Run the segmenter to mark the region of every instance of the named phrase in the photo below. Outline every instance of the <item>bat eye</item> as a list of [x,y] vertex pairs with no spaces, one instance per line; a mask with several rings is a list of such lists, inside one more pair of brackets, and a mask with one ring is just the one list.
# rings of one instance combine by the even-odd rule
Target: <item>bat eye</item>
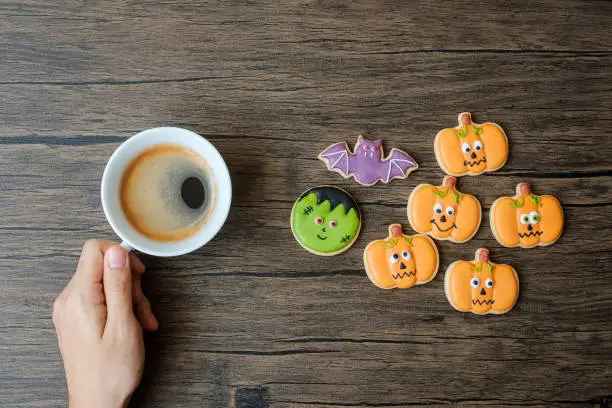
[[393,253],[390,258],[391,265],[392,264],[396,264],[399,260],[399,255],[397,253]]
[[480,283],[480,282],[479,278],[475,277],[471,279],[470,283],[473,288],[475,288],[479,287]]
[[336,228],[337,224],[337,221],[336,220],[332,220],[329,222],[329,226],[332,228]]
[[461,147],[462,152],[465,153],[469,153],[471,150],[470,145],[466,142],[464,142]]
[[450,206],[446,208],[446,211],[447,215],[451,216],[455,213],[455,209],[452,207]]
[[443,208],[442,204],[438,203],[434,206],[434,211],[437,215],[438,214],[442,213],[443,209]]
[[488,278],[485,281],[485,286],[488,288],[492,288],[494,285],[494,283],[492,279]]
[[324,221],[322,217],[316,217],[314,221],[315,221],[315,223],[319,225],[323,224],[323,220]]
[[480,141],[475,141],[474,144],[474,149],[477,151],[481,151],[483,147],[482,142]]
[[363,148],[364,150],[368,150],[369,146],[368,145],[364,145]]
[[373,146],[372,149],[372,151],[376,151],[377,150],[376,146]]
[[520,222],[523,224],[529,224],[529,215],[527,214],[522,214],[520,217]]

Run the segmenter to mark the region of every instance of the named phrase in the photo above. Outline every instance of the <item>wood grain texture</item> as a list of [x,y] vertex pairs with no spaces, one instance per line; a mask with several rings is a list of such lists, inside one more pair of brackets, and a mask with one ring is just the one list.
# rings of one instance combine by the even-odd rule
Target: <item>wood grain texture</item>
[[[450,7],[440,2],[364,1],[143,1],[0,2],[0,343],[0,405],[10,407],[53,407],[65,405],[63,370],[50,317],[51,302],[72,275],[83,242],[90,237],[115,238],[100,209],[99,186],[104,165],[118,144],[141,129],[163,125],[183,126],[204,135],[216,145],[228,163],[234,184],[234,201],[227,224],[213,241],[197,252],[171,260],[143,257],[148,268],[144,284],[161,324],[159,332],[147,337],[147,371],[131,405],[147,407],[373,407],[458,406],[609,407],[612,390],[612,247],[608,237],[612,228],[612,139],[607,136],[612,125],[612,3],[595,1],[468,2]],[[368,241],[386,236],[387,224],[400,221],[409,232],[405,204],[410,191],[419,183],[439,183],[443,175],[434,159],[433,138],[439,129],[455,125],[460,111],[471,111],[476,122],[495,121],[506,129],[511,145],[510,159],[501,171],[484,176],[460,178],[459,189],[476,195],[483,205],[483,224],[474,239],[465,244],[439,243],[442,272],[429,284],[408,290],[381,291],[368,282],[360,258]],[[342,255],[325,259],[306,252],[293,240],[288,221],[293,200],[311,185],[329,183],[347,189],[359,202],[366,222],[354,247]],[[520,274],[521,292],[517,306],[506,315],[485,317],[458,313],[448,304],[443,291],[444,268],[455,259],[470,259],[477,247],[488,247],[495,262],[512,264]],[[553,247],[528,250],[502,248],[489,230],[488,211],[496,197],[511,194],[519,181],[530,181],[535,192],[553,194],[562,201],[567,219],[564,234]],[[401,147],[421,165],[408,179],[366,188],[327,171],[316,155],[335,140],[354,141],[359,133],[384,138],[386,148]]]

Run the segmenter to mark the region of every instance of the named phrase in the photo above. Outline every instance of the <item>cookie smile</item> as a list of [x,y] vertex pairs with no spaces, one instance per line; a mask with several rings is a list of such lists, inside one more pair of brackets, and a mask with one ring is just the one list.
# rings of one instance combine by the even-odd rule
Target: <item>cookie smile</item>
[[397,280],[398,279],[403,279],[404,277],[408,277],[408,278],[416,275],[416,271],[411,271],[409,272],[400,273],[396,274],[392,274],[392,277]]
[[495,301],[496,300],[476,300],[472,299],[472,304],[475,305],[493,305]]
[[321,240],[325,240],[328,238],[326,237],[321,237],[321,236],[317,234],[317,238]]
[[445,229],[440,228],[436,222],[435,219],[430,220],[430,222],[437,227],[437,229],[441,232],[446,232],[457,226],[453,223],[449,228]]
[[533,232],[522,233],[518,233],[519,237],[522,238],[531,237],[535,237],[543,234],[543,232],[541,231],[531,231]]
[[467,166],[472,167],[477,166],[482,163],[486,163],[486,159],[484,156],[481,160],[477,160],[472,162],[470,162],[466,160],[464,161],[464,165]]

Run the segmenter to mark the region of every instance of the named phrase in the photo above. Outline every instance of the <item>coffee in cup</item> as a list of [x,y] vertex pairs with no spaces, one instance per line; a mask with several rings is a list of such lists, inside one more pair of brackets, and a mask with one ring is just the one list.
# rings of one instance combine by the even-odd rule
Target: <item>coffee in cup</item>
[[119,190],[119,198],[122,209],[129,223],[139,232],[150,239],[163,242],[184,240],[198,232],[206,222],[215,197],[206,162],[191,149],[173,144],[161,144],[141,151],[128,165],[121,179]]

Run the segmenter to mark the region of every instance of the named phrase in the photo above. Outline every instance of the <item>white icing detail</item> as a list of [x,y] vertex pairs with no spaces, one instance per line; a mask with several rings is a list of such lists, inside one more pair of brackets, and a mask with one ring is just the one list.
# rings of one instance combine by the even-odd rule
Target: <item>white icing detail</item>
[[322,154],[322,157],[330,158],[328,157],[340,154],[339,158],[331,165],[331,168],[334,168],[339,161],[343,158],[346,158],[346,169],[345,173],[349,174],[349,169],[348,154],[344,149],[343,151],[325,154]]

